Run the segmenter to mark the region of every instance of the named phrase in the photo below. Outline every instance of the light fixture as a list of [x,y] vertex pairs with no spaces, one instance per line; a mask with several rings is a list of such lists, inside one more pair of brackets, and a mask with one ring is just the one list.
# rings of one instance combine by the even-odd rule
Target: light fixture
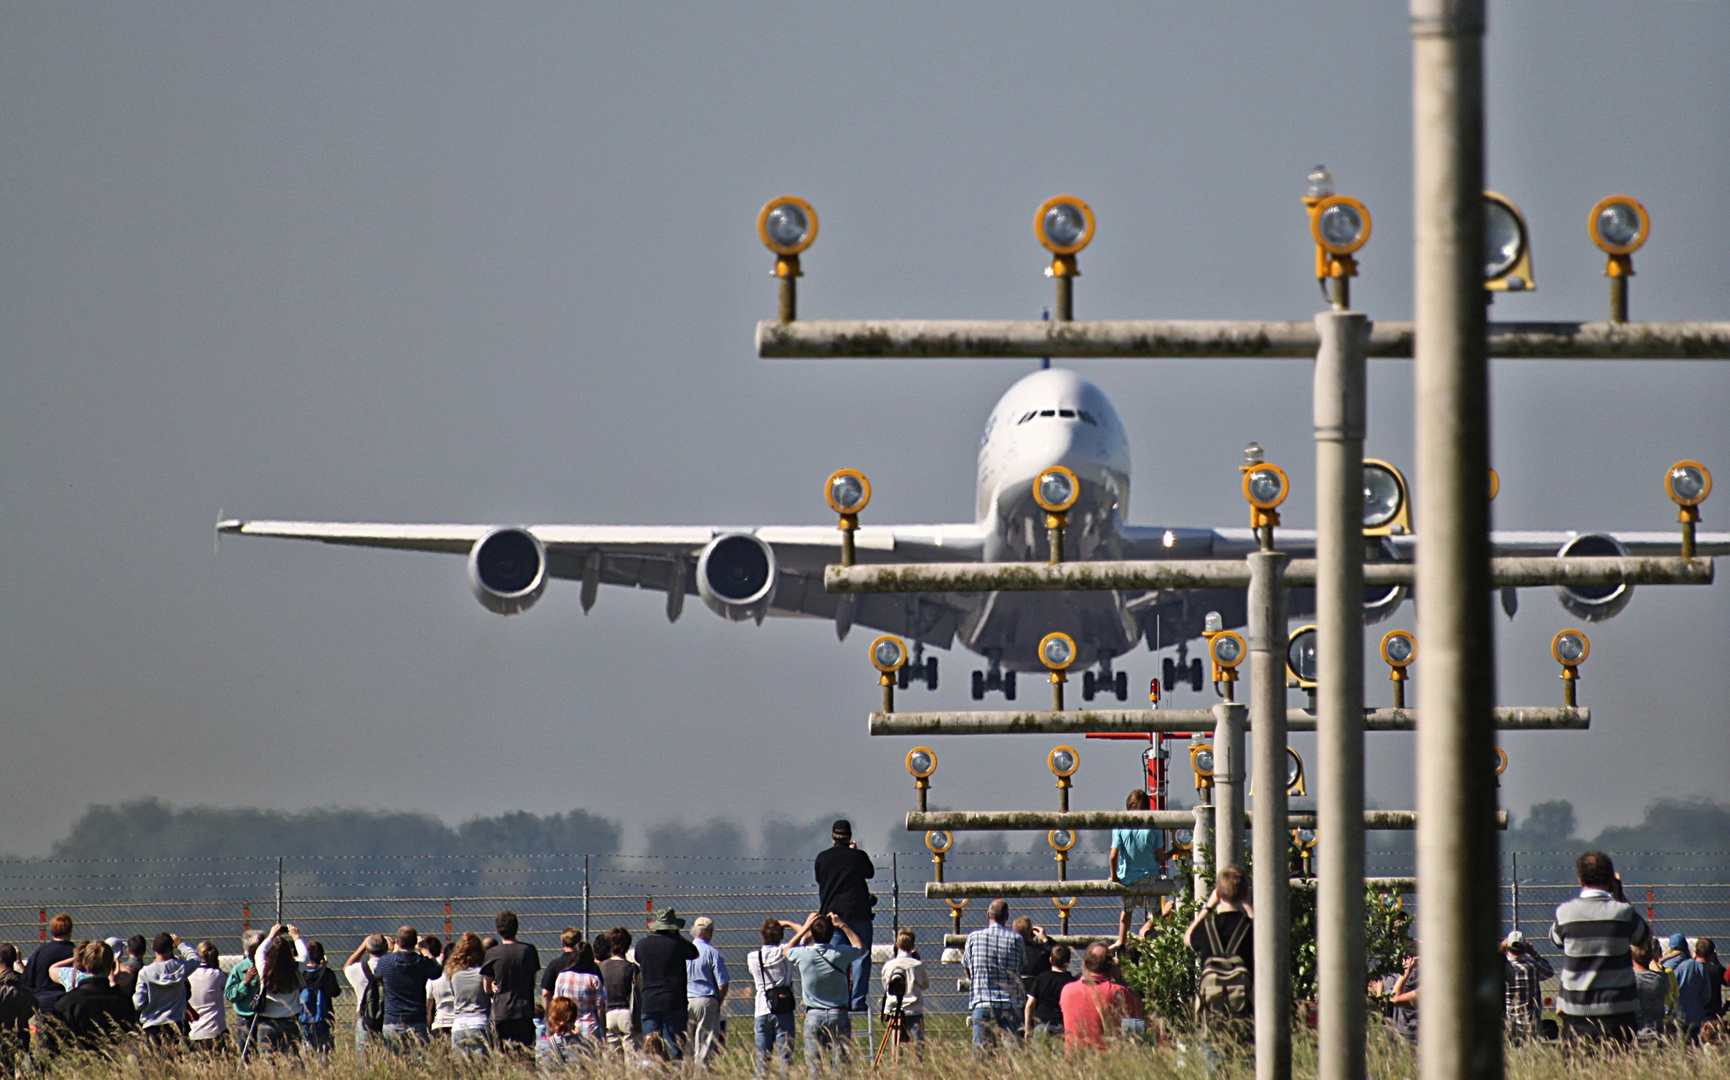
[[1305,773],[1302,758],[1294,748],[1287,746],[1286,785],[1288,794],[1299,796],[1307,795],[1305,780]]
[[1411,533],[1409,487],[1403,473],[1391,463],[1378,459],[1363,459],[1363,536],[1370,537]]
[[1485,289],[1495,291],[1533,291],[1535,287],[1531,266],[1530,234],[1522,213],[1512,201],[1494,191],[1484,191]]
[[880,673],[880,683],[883,688],[883,713],[893,712],[893,693],[896,682],[896,674],[907,662],[908,654],[905,642],[893,635],[884,635],[874,639],[869,648],[869,656],[872,664]]
[[1063,687],[1067,677],[1066,672],[1076,658],[1076,646],[1073,638],[1063,632],[1054,632],[1046,635],[1038,645],[1038,654],[1042,663],[1048,668],[1053,689],[1054,711],[1064,711]]
[[1092,211],[1084,201],[1066,194],[1048,199],[1039,206],[1034,219],[1034,232],[1041,245],[1054,255],[1046,274],[1056,280],[1056,321],[1066,322],[1073,320],[1073,279],[1079,275],[1076,255],[1090,243],[1095,231],[1095,219]]
[[1487,501],[1494,501],[1498,494],[1500,485],[1499,474],[1494,468],[1488,469],[1487,486]]
[[1679,507],[1678,519],[1681,525],[1681,556],[1691,560],[1695,554],[1696,527],[1700,519],[1699,507],[1709,495],[1712,488],[1712,476],[1706,466],[1694,460],[1681,460],[1672,465],[1665,475],[1665,488],[1668,495]]
[[777,258],[772,275],[780,279],[780,322],[789,323],[796,319],[796,279],[802,275],[800,256],[814,241],[818,232],[818,219],[815,211],[806,200],[788,195],[773,199],[764,205],[759,214],[758,229],[760,240]]
[[[1250,454],[1246,448],[1246,463],[1240,466],[1242,495],[1251,504],[1251,525],[1261,538],[1262,550],[1273,551],[1273,529],[1281,522],[1277,509],[1289,494],[1289,481],[1283,470],[1279,466],[1260,460],[1249,460]],[[1256,446],[1257,458],[1261,449]]]
[[1079,755],[1073,746],[1060,745],[1048,753],[1047,766],[1057,779],[1056,784],[1060,794],[1060,812],[1067,812],[1069,808],[1069,791],[1073,783],[1073,777],[1079,766]]
[[1081,493],[1080,483],[1074,472],[1061,465],[1043,469],[1033,482],[1033,494],[1035,501],[1046,514],[1049,548],[1049,562],[1054,565],[1063,561],[1064,534],[1067,526],[1067,513],[1077,502]]
[[[1372,217],[1366,206],[1351,196],[1331,194],[1332,178],[1325,168],[1319,166],[1310,175],[1304,201],[1309,211],[1310,232],[1316,247],[1316,276],[1326,289],[1328,281],[1332,286],[1330,302],[1336,310],[1344,310],[1350,307],[1349,280],[1359,274],[1354,254],[1366,244],[1372,232]],[[1316,183],[1317,173],[1326,174],[1326,183],[1320,186]],[[1321,195],[1315,193],[1324,189],[1331,193]]]
[[905,760],[905,767],[915,780],[918,810],[925,813],[927,807],[927,795],[930,785],[930,779],[937,767],[937,756],[933,750],[924,746],[918,746],[908,753]]
[[1578,668],[1589,655],[1590,649],[1589,639],[1582,631],[1567,629],[1557,633],[1552,640],[1552,655],[1563,668],[1565,706],[1571,708],[1576,707],[1576,685],[1579,679]]
[[1191,766],[1196,776],[1196,786],[1198,790],[1211,789],[1214,783],[1215,754],[1211,744],[1197,744],[1190,747]]
[[1495,770],[1495,775],[1499,777],[1507,770],[1509,760],[1506,751],[1498,745],[1495,749],[1497,760]]
[[946,857],[953,845],[953,834],[946,830],[933,830],[926,833],[924,839],[925,845],[933,855],[934,875],[935,880],[940,883],[944,881],[944,870]]
[[1305,690],[1314,690],[1317,685],[1318,664],[1317,659],[1317,625],[1311,624],[1296,629],[1289,634],[1286,655],[1288,675],[1294,686]]
[[1409,677],[1407,669],[1417,655],[1417,642],[1412,634],[1404,630],[1391,630],[1384,635],[1380,644],[1380,652],[1383,659],[1390,667],[1390,678],[1394,685],[1394,708],[1399,709],[1405,708],[1405,684]]
[[1244,659],[1247,652],[1247,645],[1242,636],[1233,631],[1221,631],[1211,636],[1208,642],[1209,655],[1213,665],[1213,678],[1216,688],[1222,687],[1223,698],[1228,701],[1235,700],[1233,687],[1238,677],[1237,669]]
[[1642,204],[1628,196],[1613,195],[1598,201],[1591,210],[1588,221],[1589,234],[1593,243],[1607,255],[1606,273],[1611,283],[1611,322],[1621,323],[1628,320],[1628,281],[1634,274],[1631,255],[1647,241],[1650,229],[1650,218]]
[[863,473],[854,469],[841,469],[831,474],[825,484],[825,498],[831,509],[839,515],[838,529],[842,532],[842,544],[841,565],[853,566],[855,555],[854,534],[858,527],[858,515],[871,500],[871,484]]

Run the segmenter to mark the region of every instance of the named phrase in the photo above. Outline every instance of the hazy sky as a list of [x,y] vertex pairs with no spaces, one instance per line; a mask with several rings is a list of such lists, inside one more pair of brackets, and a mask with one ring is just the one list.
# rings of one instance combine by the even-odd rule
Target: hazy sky
[[[864,644],[813,620],[729,626],[694,603],[669,627],[660,595],[607,588],[586,618],[572,583],[555,583],[532,613],[502,620],[473,602],[460,559],[248,539],[211,547],[216,514],[314,519],[651,524],[825,523],[821,478],[854,465],[874,480],[871,523],[967,520],[973,504],[974,452],[989,405],[1031,365],[1018,362],[767,362],[753,358],[752,327],[776,302],[754,215],[768,196],[801,193],[823,217],[800,296],[806,317],[1036,317],[1051,295],[1029,221],[1042,198],[1065,191],[1088,199],[1100,222],[1077,288],[1078,317],[1306,318],[1319,307],[1300,197],[1307,168],[1322,161],[1377,215],[1354,298],[1374,318],[1411,317],[1410,47],[1403,4],[949,4],[869,5],[9,4],[0,9],[0,446],[1,567],[2,850],[41,852],[88,803],[149,793],[177,803],[421,808],[453,821],[478,813],[584,807],[625,821],[629,846],[661,820],[848,812],[875,838],[912,802],[902,740],[869,740],[863,719],[878,697]],[[1730,3],[1493,3],[1488,41],[1489,183],[1522,205],[1534,230],[1536,293],[1497,300],[1497,319],[1603,318],[1608,287],[1584,226],[1593,201],[1616,191],[1642,198],[1655,221],[1632,287],[1636,319],[1730,319]],[[1498,527],[1674,529],[1660,477],[1672,459],[1698,457],[1730,482],[1730,364],[1499,362],[1493,372]],[[1665,794],[1721,793],[1730,757],[1730,582],[1707,589],[1643,589],[1623,617],[1595,628],[1580,699],[1595,710],[1591,732],[1507,737],[1506,805],[1572,798],[1589,833]],[[1246,524],[1234,465],[1251,438],[1293,474],[1287,524],[1311,524],[1310,364],[1295,361],[1076,363],[1111,395],[1131,434],[1137,524]],[[1054,804],[1043,737],[942,742],[938,799],[966,809]],[[1560,704],[1548,637],[1571,620],[1544,590],[1526,590],[1517,622],[1497,622],[1502,703]],[[1372,363],[1369,452],[1411,467],[1410,363]],[[1132,746],[1085,743],[1076,805],[1115,807],[1138,773]],[[1384,807],[1412,806],[1412,735],[1371,736],[1371,798]],[[906,702],[968,708],[966,654],[944,653],[944,689]],[[1730,528],[1729,492],[1705,504],[1705,528]],[[1135,686],[1156,662],[1145,650],[1126,661]],[[1376,664],[1367,696],[1389,700]]]

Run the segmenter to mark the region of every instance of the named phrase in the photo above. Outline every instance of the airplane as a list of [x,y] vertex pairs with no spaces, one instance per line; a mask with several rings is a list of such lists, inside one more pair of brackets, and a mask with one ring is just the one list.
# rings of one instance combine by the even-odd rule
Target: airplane
[[[843,641],[854,624],[900,635],[913,643],[913,656],[899,675],[902,690],[916,680],[934,691],[939,682],[937,656],[924,657],[925,646],[947,650],[957,643],[987,662],[971,676],[973,699],[997,692],[1014,701],[1017,672],[1045,672],[1035,650],[1043,635],[1061,629],[1078,642],[1085,700],[1100,694],[1128,700],[1127,673],[1113,665],[1144,642],[1154,653],[1176,648],[1164,664],[1164,685],[1203,691],[1202,661],[1186,654],[1213,611],[1227,629],[1246,624],[1245,593],[1231,589],[1074,592],[993,592],[836,596],[823,589],[823,567],[839,561],[841,535],[834,525],[748,527],[337,523],[231,519],[218,522],[219,534],[305,539],[333,544],[467,555],[470,588],[484,607],[503,616],[524,612],[538,602],[551,578],[580,581],[580,603],[587,614],[603,583],[664,591],[668,620],[677,621],[690,594],[728,621],[797,617],[830,620]],[[1050,557],[1044,515],[1033,496],[1033,482],[1049,466],[1066,465],[1080,481],[1081,492],[1068,517],[1064,558],[1077,560],[1242,558],[1259,545],[1251,529],[1129,525],[1131,465],[1127,433],[1105,392],[1070,370],[1047,367],[1020,378],[998,401],[987,418],[978,454],[975,518],[970,523],[860,526],[855,533],[856,562],[1044,562]],[[1495,555],[1672,555],[1680,548],[1677,532],[1524,532],[1492,532]],[[1559,601],[1571,614],[1593,623],[1615,616],[1631,599],[1633,586],[1557,587]],[[1384,620],[1401,606],[1408,588],[1366,588],[1365,621]],[[1396,527],[1368,552],[1372,561],[1412,559],[1417,537]],[[1294,557],[1314,556],[1314,530],[1281,529],[1278,546]],[[1730,554],[1730,533],[1701,533],[1696,546],[1701,557]],[[1314,589],[1291,589],[1288,613],[1295,619],[1314,611]],[[1512,618],[1517,605],[1513,589],[1502,590],[1503,607]],[[1366,465],[1366,514],[1377,495]]]

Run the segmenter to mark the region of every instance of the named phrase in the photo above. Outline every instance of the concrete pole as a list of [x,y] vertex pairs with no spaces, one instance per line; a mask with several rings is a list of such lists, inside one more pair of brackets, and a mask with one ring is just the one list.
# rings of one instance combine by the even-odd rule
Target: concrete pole
[[1318,757],[1317,761],[1318,861],[1317,905],[1318,1077],[1322,1080],[1360,1080],[1365,1074],[1365,893],[1363,653],[1363,446],[1366,424],[1366,369],[1364,347],[1369,327],[1364,314],[1336,311],[1315,316],[1320,342],[1314,373],[1313,406],[1317,485]]
[[1290,893],[1286,863],[1290,840],[1286,783],[1287,695],[1285,665],[1287,598],[1283,575],[1288,556],[1279,552],[1257,552],[1248,556],[1251,574],[1247,597],[1251,727],[1253,732],[1253,786],[1256,793],[1252,827],[1256,869],[1252,878],[1254,907],[1256,1080],[1289,1080],[1291,1073],[1291,1035],[1292,1013],[1290,969]]
[[1244,812],[1245,804],[1245,729],[1248,716],[1247,706],[1241,703],[1221,702],[1213,706],[1215,721],[1214,741],[1215,833],[1216,869],[1232,865],[1243,867],[1245,848]]
[[[1193,869],[1193,887],[1196,900],[1205,901],[1210,890],[1208,882],[1208,868],[1204,861],[1204,854],[1213,844],[1213,834],[1214,806],[1203,800],[1194,809],[1194,822],[1192,835]],[[1205,797],[1208,793],[1205,789],[1200,793]]]
[[1485,479],[1488,466],[1488,385],[1485,294],[1483,287],[1483,0],[1412,0],[1414,134],[1416,517],[1423,534],[1417,567],[1418,637],[1425,650],[1418,697],[1419,931],[1424,958],[1419,1065],[1421,1080],[1499,1080],[1503,1076],[1501,960],[1496,950],[1499,917],[1492,708],[1495,681]]

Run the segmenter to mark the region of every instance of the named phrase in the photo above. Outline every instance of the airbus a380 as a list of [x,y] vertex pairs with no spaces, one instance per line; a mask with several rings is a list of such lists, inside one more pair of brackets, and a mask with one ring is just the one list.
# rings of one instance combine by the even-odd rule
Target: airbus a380
[[[1201,635],[1205,613],[1219,611],[1227,628],[1245,623],[1242,590],[971,593],[834,596],[822,588],[823,567],[839,560],[841,535],[834,525],[737,527],[683,526],[408,524],[225,520],[217,528],[223,533],[466,555],[470,587],[485,608],[506,616],[533,607],[553,577],[577,581],[586,613],[603,583],[664,591],[669,620],[678,619],[687,596],[695,593],[715,613],[734,622],[792,615],[831,621],[843,640],[853,624],[898,634],[914,643],[915,659],[901,675],[937,687],[937,657],[923,657],[923,647],[949,648],[955,642],[986,659],[986,670],[973,672],[973,698],[998,691],[1015,698],[1015,672],[1044,671],[1034,652],[1043,635],[1061,629],[1079,644],[1085,698],[1102,691],[1125,701],[1128,677],[1112,664],[1144,642],[1153,652],[1176,646],[1177,659],[1166,658],[1166,680],[1202,689],[1201,660],[1187,658],[1187,643]],[[858,562],[971,562],[1046,561],[1049,552],[1042,510],[1033,499],[1033,482],[1048,467],[1064,465],[1080,480],[1081,492],[1067,519],[1066,559],[1241,558],[1257,544],[1250,529],[1129,525],[1131,462],[1126,433],[1111,402],[1097,386],[1065,369],[1046,369],[1025,376],[1004,394],[987,418],[978,455],[975,518],[962,524],[860,526],[854,536]],[[1496,532],[1491,537],[1496,555],[1673,554],[1680,546],[1677,533]],[[1631,586],[1558,588],[1560,602],[1572,613],[1591,622],[1612,617],[1628,604]],[[1367,620],[1389,617],[1406,598],[1404,587],[1365,595]],[[1397,532],[1380,540],[1375,559],[1411,559],[1417,537]],[[1284,529],[1278,544],[1296,558],[1313,554],[1314,531]],[[1699,535],[1696,549],[1702,557],[1730,553],[1730,532]],[[1313,590],[1292,590],[1292,617],[1313,611]],[[1388,492],[1366,482],[1366,510],[1385,507]],[[1511,589],[1502,598],[1511,617],[1514,605]]]

